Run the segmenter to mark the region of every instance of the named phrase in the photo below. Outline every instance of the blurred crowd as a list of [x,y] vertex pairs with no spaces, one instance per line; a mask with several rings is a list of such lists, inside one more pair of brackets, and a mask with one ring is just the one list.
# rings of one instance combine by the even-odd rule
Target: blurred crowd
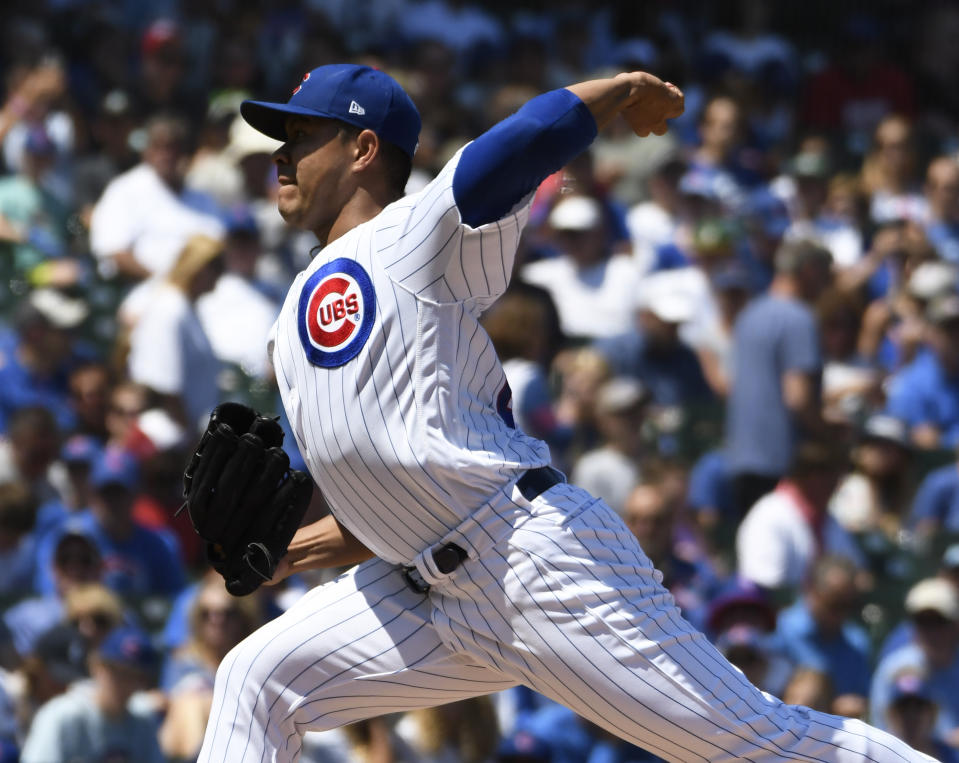
[[[229,597],[180,508],[181,468],[212,406],[230,398],[282,415],[267,354],[268,335],[286,290],[317,244],[311,235],[287,230],[275,209],[274,142],[237,118],[244,97],[285,100],[306,71],[325,63],[357,60],[387,69],[412,94],[425,123],[408,191],[422,189],[461,145],[541,91],[625,69],[647,69],[685,89],[687,110],[666,136],[637,139],[624,122],[605,129],[592,148],[538,188],[509,290],[482,318],[507,368],[517,426],[549,442],[555,466],[620,512],[685,614],[759,687],[788,701],[870,721],[943,761],[959,761],[959,45],[959,6],[952,2],[627,2],[412,0],[246,2],[154,0],[15,0],[4,5],[0,65],[0,761],[191,761],[199,754],[217,664],[231,647],[326,576],[301,575],[242,599]],[[626,763],[657,759],[595,728],[548,699],[521,689],[307,736],[303,760],[417,763]]]

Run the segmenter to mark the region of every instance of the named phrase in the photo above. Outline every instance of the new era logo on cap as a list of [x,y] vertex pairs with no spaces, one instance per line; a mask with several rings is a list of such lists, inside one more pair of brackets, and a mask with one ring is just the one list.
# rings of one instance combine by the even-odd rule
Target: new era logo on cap
[[348,113],[360,115],[365,115],[366,113],[365,109],[361,106],[354,100],[351,100],[348,111]]

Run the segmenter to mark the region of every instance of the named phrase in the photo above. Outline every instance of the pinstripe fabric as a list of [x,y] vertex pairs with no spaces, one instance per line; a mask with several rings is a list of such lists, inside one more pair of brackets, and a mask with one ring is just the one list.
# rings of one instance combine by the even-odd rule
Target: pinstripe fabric
[[[529,206],[525,203],[503,220],[475,229],[462,224],[453,200],[452,181],[458,154],[434,181],[417,194],[402,199],[326,247],[294,282],[275,328],[273,359],[281,394],[302,454],[338,519],[382,559],[406,563],[527,468],[550,462],[546,445],[506,425],[494,406],[507,379],[488,337],[478,324],[478,316],[507,286],[512,261]],[[299,336],[297,308],[305,283],[322,267],[342,257],[359,263],[372,280],[376,315],[371,336],[351,361],[331,369],[309,362]]]
[[[483,309],[505,288],[528,205],[522,204],[503,220],[474,230],[462,224],[451,193],[456,156],[434,182],[328,245],[294,284],[275,328],[273,359],[280,390],[300,450],[338,519],[380,557],[315,590],[231,651],[218,669],[213,706],[200,761],[291,761],[297,758],[303,731],[326,729],[378,714],[438,704],[526,683],[618,735],[673,761],[927,761],[893,738],[857,722],[784,705],[754,688],[703,637],[686,624],[633,536],[609,507],[573,486],[557,485],[530,503],[512,485],[524,469],[549,463],[547,446],[508,426],[496,408],[506,380],[489,339],[476,322]],[[470,555],[449,577],[436,570],[429,546],[454,541]],[[407,588],[396,564],[413,562],[432,587],[428,598]],[[333,356],[314,353],[313,337],[345,337],[346,351]],[[324,334],[309,320],[332,323],[333,303],[313,304],[338,293],[341,326]],[[346,295],[346,275],[369,281],[368,296]],[[363,331],[371,315],[375,318],[367,340]]]
[[281,617],[250,637],[228,655],[217,674],[216,697],[200,761],[295,761],[303,731],[325,729],[378,714],[439,704],[524,683],[564,704],[617,735],[673,761],[916,761],[929,760],[893,737],[859,722],[788,705],[758,691],[684,620],[632,535],[610,508],[573,486],[557,486],[530,504],[517,494],[508,521],[470,525],[462,534],[484,552],[445,577],[419,559],[418,568],[434,584],[428,597],[409,591],[396,567],[376,559],[311,592]]

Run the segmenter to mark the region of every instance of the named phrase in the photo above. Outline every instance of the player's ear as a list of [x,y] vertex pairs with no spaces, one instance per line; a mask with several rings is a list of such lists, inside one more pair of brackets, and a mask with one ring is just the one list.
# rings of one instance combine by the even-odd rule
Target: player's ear
[[363,129],[356,138],[354,150],[354,162],[353,166],[355,171],[361,171],[366,169],[374,160],[378,154],[379,150],[379,138],[372,130]]

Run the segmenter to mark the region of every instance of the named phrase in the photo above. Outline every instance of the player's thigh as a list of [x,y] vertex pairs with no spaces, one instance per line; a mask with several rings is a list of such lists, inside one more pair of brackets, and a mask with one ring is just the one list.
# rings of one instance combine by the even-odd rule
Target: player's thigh
[[[511,614],[508,626],[522,637],[523,649],[513,665],[524,682],[614,733],[670,760],[869,760],[871,751],[900,744],[851,721],[788,706],[754,688],[701,634],[685,621],[628,529],[607,506],[571,492],[555,512],[542,511],[515,534],[508,549],[499,550],[511,571],[503,580],[507,600],[524,603]],[[888,761],[910,759],[886,749]]]
[[240,714],[298,730],[330,728],[364,718],[413,707],[425,707],[507,687],[513,682],[454,653],[441,642],[431,621],[431,605],[426,597],[410,590],[396,567],[374,559],[329,583],[310,591],[284,614],[257,630],[227,655],[217,674],[218,712]]

